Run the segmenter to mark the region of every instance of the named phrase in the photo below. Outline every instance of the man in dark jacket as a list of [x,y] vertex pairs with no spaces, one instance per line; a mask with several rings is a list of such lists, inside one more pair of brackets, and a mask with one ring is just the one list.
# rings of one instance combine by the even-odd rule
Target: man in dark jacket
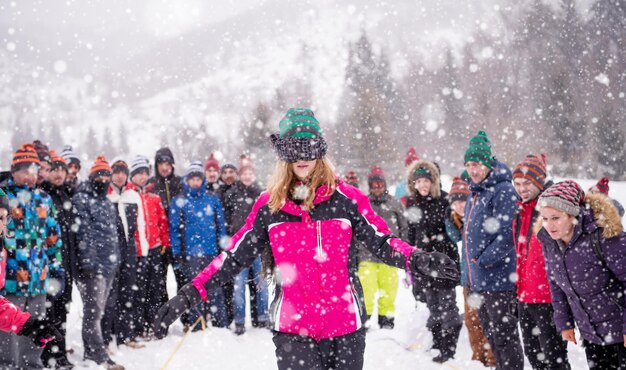
[[67,191],[65,184],[68,169],[65,160],[54,151],[50,151],[51,168],[46,180],[41,184],[41,188],[51,197],[55,211],[55,218],[60,227],[63,246],[61,251],[62,255],[62,265],[65,272],[65,281],[63,293],[60,297],[48,303],[46,317],[57,329],[63,336],[54,340],[52,345],[46,346],[42,354],[42,362],[47,366],[58,369],[70,369],[73,365],[67,360],[65,338],[67,317],[70,307],[74,274],[77,261],[75,243],[71,231],[71,227],[74,222],[72,201]]
[[[166,216],[169,215],[169,210],[172,199],[181,194],[183,190],[182,177],[175,175],[175,161],[171,149],[164,147],[156,151],[155,158],[155,164],[156,168],[155,175],[149,182],[147,189],[148,192],[156,194],[160,197]],[[172,252],[169,247],[164,253],[162,260],[163,265],[161,270],[163,281],[167,280],[167,269],[168,265],[172,264]],[[178,289],[182,288],[186,280],[180,269],[173,269]]]
[[519,317],[525,353],[533,369],[570,369],[567,354],[567,343],[563,341],[552,319],[554,312],[551,301],[549,286],[541,243],[537,238],[533,228],[539,216],[537,208],[538,197],[551,183],[546,184],[546,161],[544,155],[529,155],[515,167],[512,177],[515,189],[521,200],[517,202],[518,210],[512,224],[516,249],[517,292]]
[[[265,327],[269,324],[268,311],[268,294],[266,285],[262,275],[261,258],[257,257],[249,267],[243,269],[235,278],[234,297],[234,306],[235,333],[239,335],[245,332],[245,284],[251,273],[255,283],[254,287],[250,287],[251,305],[255,304],[255,310],[251,310],[251,314],[256,313],[256,320],[252,320],[255,326]],[[246,219],[252,209],[253,204],[263,191],[255,181],[256,177],[254,169],[249,163],[240,168],[240,179],[224,194],[224,210],[228,233],[231,236],[238,232],[245,224]]]
[[124,369],[110,358],[103,341],[101,322],[114,277],[119,266],[120,256],[116,226],[117,213],[114,206],[106,197],[111,179],[112,171],[104,156],[98,156],[90,171],[89,179],[81,184],[72,200],[76,211],[76,240],[78,247],[79,270],[77,276],[77,285],[83,301],[83,317],[82,336],[84,348],[84,356],[85,360],[91,360],[108,369]]
[[521,370],[524,364],[523,353],[519,338],[517,310],[517,301],[514,278],[516,257],[512,234],[512,221],[514,217],[517,197],[511,182],[511,171],[506,165],[496,160],[491,154],[491,144],[485,132],[480,130],[470,141],[469,147],[464,156],[465,168],[470,178],[470,196],[465,208],[463,237],[465,257],[468,267],[468,278],[466,282],[474,297],[481,302],[479,309],[479,319],[496,358],[496,369]]

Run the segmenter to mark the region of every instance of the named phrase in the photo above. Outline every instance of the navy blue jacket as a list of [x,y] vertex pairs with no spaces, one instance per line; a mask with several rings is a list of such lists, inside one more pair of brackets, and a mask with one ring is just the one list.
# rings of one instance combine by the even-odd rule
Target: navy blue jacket
[[117,224],[117,212],[114,206],[105,195],[98,195],[93,191],[89,181],[85,181],[79,185],[77,192],[72,199],[75,211],[77,229],[75,233],[76,237],[79,273],[86,271],[91,271],[108,275],[113,275],[120,264],[120,252],[118,243]]
[[515,285],[516,253],[512,233],[512,223],[516,209],[517,196],[511,181],[512,177],[511,170],[504,164],[494,159],[494,165],[487,177],[480,184],[470,183],[470,194],[465,208],[463,241],[464,245],[464,258],[469,268],[466,284],[474,292],[490,291],[514,291]]

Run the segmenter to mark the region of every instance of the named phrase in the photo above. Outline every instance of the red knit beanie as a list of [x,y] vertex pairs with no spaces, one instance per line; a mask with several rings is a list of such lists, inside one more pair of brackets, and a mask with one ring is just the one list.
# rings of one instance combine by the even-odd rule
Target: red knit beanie
[[584,192],[578,183],[571,180],[564,180],[566,181],[559,182],[551,186],[540,195],[538,202],[538,207],[551,207],[573,216],[578,216],[580,209],[585,197]]
[[382,168],[376,165],[375,165],[371,167],[371,171],[369,175],[368,176],[368,184],[372,184],[374,182],[381,182],[386,183],[384,172]]
[[408,151],[406,156],[405,159],[405,167],[407,167],[412,163],[415,161],[419,160],[419,156],[416,153],[416,149],[413,147],[411,147]]
[[547,174],[546,158],[544,154],[530,154],[515,167],[512,175],[513,181],[517,178],[522,178],[530,180],[538,189],[543,190]]
[[609,179],[606,177],[602,177],[598,182],[598,183],[591,187],[589,190],[590,193],[599,192],[604,194],[608,196],[609,190]]
[[204,167],[205,171],[206,171],[211,168],[212,168],[219,172],[220,171],[220,167],[219,163],[216,158],[215,159],[214,153],[211,153],[207,161],[206,162]]

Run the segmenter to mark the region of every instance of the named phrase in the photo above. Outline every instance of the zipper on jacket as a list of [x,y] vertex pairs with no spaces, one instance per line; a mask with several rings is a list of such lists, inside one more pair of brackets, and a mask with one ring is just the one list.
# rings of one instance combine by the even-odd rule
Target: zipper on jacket
[[321,221],[316,221],[316,225],[317,245],[317,256],[321,258],[323,255],[322,245],[321,232]]
[[468,244],[467,240],[468,230],[471,220],[471,218],[477,197],[478,194],[476,193],[473,198],[472,201],[470,211],[468,215],[467,221],[465,224],[465,231],[464,235],[465,245],[465,251],[468,269],[468,277],[470,281],[470,284],[473,285],[473,282],[471,270],[471,262],[469,256],[469,251]]

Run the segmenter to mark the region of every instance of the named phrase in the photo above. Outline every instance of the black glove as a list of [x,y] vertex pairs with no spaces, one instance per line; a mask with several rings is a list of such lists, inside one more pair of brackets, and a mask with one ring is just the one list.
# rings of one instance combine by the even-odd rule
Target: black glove
[[179,317],[185,312],[201,303],[201,296],[197,289],[190,283],[188,283],[180,290],[176,296],[171,299],[164,305],[160,308],[156,316],[154,324],[154,331],[155,335],[158,339],[162,339],[167,333],[169,326]]
[[61,333],[50,323],[46,320],[39,320],[35,319],[31,316],[25,323],[20,331],[17,335],[31,337],[36,346],[43,348],[48,343],[55,339],[61,339],[62,337]]
[[456,263],[444,253],[433,251],[434,252],[414,251],[411,255],[409,261],[409,265],[412,273],[418,277],[428,276],[433,278],[453,280],[460,280],[460,274]]

